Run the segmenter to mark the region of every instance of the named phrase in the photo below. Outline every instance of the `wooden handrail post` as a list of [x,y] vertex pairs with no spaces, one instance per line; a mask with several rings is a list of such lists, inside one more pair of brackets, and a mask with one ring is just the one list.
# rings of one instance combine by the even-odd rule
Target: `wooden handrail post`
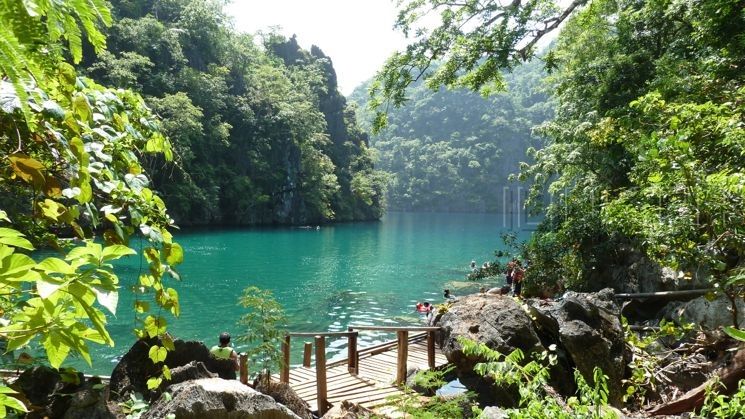
[[303,367],[309,368],[311,366],[311,362],[312,342],[305,342],[304,344],[303,359]]
[[[357,340],[358,334],[354,333],[349,335],[348,340],[348,370],[350,374],[354,375],[358,375],[359,369],[358,363]],[[353,330],[350,326],[347,331],[352,332]]]
[[431,370],[435,368],[435,331],[427,332],[427,350],[428,366]]
[[244,384],[248,384],[248,353],[241,353],[239,356],[239,370],[240,382]]
[[316,375],[317,397],[318,415],[322,416],[326,413],[328,401],[327,398],[327,387],[325,347],[325,338],[322,336],[315,336],[316,368]]
[[286,334],[283,340],[281,345],[282,355],[282,361],[280,379],[280,383],[289,383],[290,361],[290,335]]
[[403,330],[399,330],[397,333],[398,346],[397,361],[397,369],[396,384],[401,385],[406,381],[407,368],[408,348],[408,331]]

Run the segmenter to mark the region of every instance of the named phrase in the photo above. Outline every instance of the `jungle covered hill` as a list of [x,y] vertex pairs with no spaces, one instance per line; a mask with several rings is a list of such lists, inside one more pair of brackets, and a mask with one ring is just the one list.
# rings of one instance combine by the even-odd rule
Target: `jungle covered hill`
[[[373,126],[380,131],[398,122],[385,112],[392,107],[407,105],[407,87],[417,80],[432,88],[466,88],[486,94],[506,84],[503,72],[540,57],[549,74],[550,91],[556,106],[554,117],[539,130],[544,146],[529,153],[534,162],[522,166],[518,177],[532,188],[529,204],[545,211],[545,218],[521,253],[531,264],[531,274],[525,277],[527,290],[552,289],[558,284],[568,289],[592,290],[632,283],[648,273],[674,272],[675,286],[719,285],[741,299],[745,265],[745,121],[742,114],[745,91],[745,18],[742,1],[729,0],[689,1],[642,1],[579,0],[545,9],[533,3],[506,7],[497,1],[448,4],[434,0],[404,2],[396,26],[412,38],[408,48],[393,55],[373,81],[370,102],[377,110]],[[537,45],[552,33],[559,33],[552,49],[537,58]],[[439,26],[429,27],[420,21],[424,15],[439,17]],[[547,196],[552,204],[541,207]]]
[[[378,168],[391,174],[391,180],[387,192],[388,209],[407,211],[464,212],[505,212],[504,188],[518,188],[517,183],[508,181],[510,175],[519,172],[521,162],[527,162],[526,150],[541,146],[541,140],[532,134],[534,128],[552,118],[554,104],[542,82],[546,75],[543,63],[539,60],[533,60],[504,73],[504,92],[486,96],[465,88],[446,89],[442,87],[433,90],[422,81],[415,82],[406,89],[407,100],[401,106],[388,108],[386,126],[369,139],[379,158]],[[360,125],[371,131],[376,114],[367,106],[370,102],[368,91],[374,80],[370,80],[355,89],[348,99],[358,104],[357,114]]]
[[234,30],[219,1],[113,0],[111,4],[112,25],[106,29],[107,49],[95,55],[92,48],[87,48],[80,66],[82,73],[105,85],[138,91],[162,121],[163,130],[173,143],[175,161],[168,164],[158,157],[145,161],[155,189],[160,192],[178,225],[216,225],[295,224],[377,219],[382,215],[384,178],[373,166],[366,135],[358,127],[354,113],[337,89],[336,75],[331,60],[318,47],[303,51],[295,40],[272,34],[265,34],[258,38]]

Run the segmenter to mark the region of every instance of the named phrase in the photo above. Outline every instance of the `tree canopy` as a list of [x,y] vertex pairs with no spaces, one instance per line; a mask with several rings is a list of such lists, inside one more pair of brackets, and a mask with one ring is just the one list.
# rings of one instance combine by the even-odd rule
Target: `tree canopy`
[[[555,48],[543,59],[553,72],[554,94],[558,102],[556,118],[540,129],[546,140],[545,148],[531,151],[536,164],[524,168],[518,178],[532,182],[534,201],[547,187],[554,201],[546,210],[546,218],[527,249],[535,281],[566,281],[575,288],[594,288],[612,284],[612,270],[625,265],[638,253],[681,272],[684,278],[705,276],[723,285],[742,282],[744,173],[743,168],[743,65],[745,46],[745,20],[739,0],[710,0],[698,2],[655,0],[645,2],[596,0],[574,2],[562,7],[551,1],[501,3],[494,2],[405,1],[397,24],[406,32],[427,13],[439,13],[439,24],[434,29],[414,32],[415,40],[407,50],[392,57],[377,77],[372,103],[379,111],[385,103],[400,103],[405,97],[404,86],[421,77],[430,85],[466,86],[478,90],[501,82],[500,70],[533,57],[535,40],[565,21]],[[445,61],[444,70],[428,71],[433,58]]]

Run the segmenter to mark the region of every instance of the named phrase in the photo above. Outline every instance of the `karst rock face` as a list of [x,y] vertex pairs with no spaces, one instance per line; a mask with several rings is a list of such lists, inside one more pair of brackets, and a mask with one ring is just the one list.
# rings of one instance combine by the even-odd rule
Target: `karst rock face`
[[593,370],[597,365],[609,378],[610,403],[620,404],[622,394],[621,381],[629,357],[624,342],[624,335],[620,320],[620,309],[613,301],[613,292],[609,289],[595,293],[566,293],[561,299],[549,300],[528,299],[522,302],[511,297],[494,295],[472,295],[458,299],[438,322],[443,328],[443,351],[450,362],[455,365],[461,380],[466,386],[482,394],[491,394],[484,400],[509,405],[517,402],[516,389],[501,388],[473,373],[473,366],[483,360],[464,354],[457,338],[463,337],[476,341],[507,355],[516,349],[522,350],[528,359],[534,354],[552,348],[558,356],[558,364],[552,368],[552,384],[559,392],[570,396],[575,392],[573,372],[576,367],[588,381],[592,383]]

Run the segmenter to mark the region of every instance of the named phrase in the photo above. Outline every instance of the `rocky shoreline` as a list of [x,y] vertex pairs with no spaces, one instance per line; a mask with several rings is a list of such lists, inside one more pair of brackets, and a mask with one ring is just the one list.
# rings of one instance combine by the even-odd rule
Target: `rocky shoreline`
[[[441,326],[441,347],[461,383],[476,394],[487,418],[504,417],[504,410],[520,406],[521,395],[515,385],[504,385],[475,371],[475,366],[486,360],[465,352],[462,343],[464,338],[505,355],[520,350],[526,363],[533,359],[546,360],[546,353],[551,355],[547,393],[564,403],[579,392],[574,378],[575,370],[592,386],[596,367],[607,377],[607,401],[618,417],[646,417],[655,412],[678,414],[689,405],[675,406],[687,394],[701,388],[714,376],[720,376],[737,367],[738,357],[745,359],[742,343],[729,338],[717,328],[733,317],[709,312],[714,310],[726,312],[715,299],[704,310],[698,299],[652,310],[658,318],[646,318],[647,324],[661,319],[673,312],[698,318],[705,327],[679,335],[666,335],[642,342],[622,321],[622,312],[634,304],[619,305],[611,288],[594,293],[567,292],[558,299],[525,299],[480,293],[460,297],[442,305],[434,323]],[[176,340],[165,361],[172,378],[155,389],[147,389],[147,379],[158,373],[148,357],[148,348],[161,342],[156,339],[138,340],[115,368],[108,384],[95,377],[87,379],[80,374],[71,375],[46,367],[35,367],[24,372],[12,386],[33,406],[28,418],[96,418],[105,419],[131,417],[152,418],[314,418],[307,405],[287,384],[262,381],[250,387],[237,382],[232,362],[212,358],[203,343]],[[639,361],[652,356],[660,359],[642,399],[630,397],[629,388],[642,365]],[[370,417],[370,412],[347,403],[331,412],[324,417]],[[134,416],[136,402],[148,407]],[[734,371],[735,378],[743,371]]]

